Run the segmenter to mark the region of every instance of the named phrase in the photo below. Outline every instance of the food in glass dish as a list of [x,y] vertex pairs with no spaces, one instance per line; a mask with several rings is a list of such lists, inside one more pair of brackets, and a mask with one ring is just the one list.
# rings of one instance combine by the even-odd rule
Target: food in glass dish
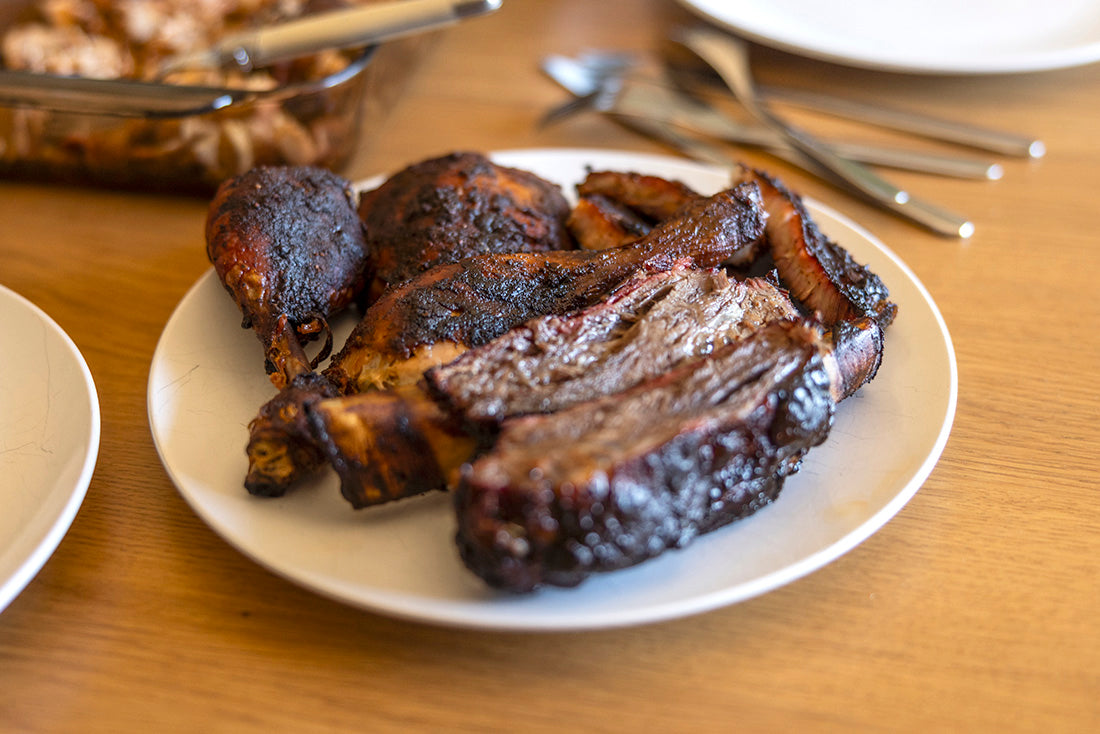
[[[128,80],[159,94],[169,87],[198,87],[237,94],[230,105],[219,103],[175,112],[88,112],[70,107],[0,107],[0,175],[209,194],[221,181],[260,165],[314,165],[339,171],[354,151],[363,124],[380,116],[386,100],[400,86],[402,63],[379,69],[379,49],[326,51],[261,69],[181,69],[160,77],[157,70],[167,58],[204,49],[227,33],[353,4],[370,4],[373,0],[38,0],[11,11],[0,37],[0,58],[4,72],[34,76],[56,75],[87,80]],[[390,51],[391,59],[413,48],[410,40]],[[99,92],[90,84],[78,93],[94,96]]]

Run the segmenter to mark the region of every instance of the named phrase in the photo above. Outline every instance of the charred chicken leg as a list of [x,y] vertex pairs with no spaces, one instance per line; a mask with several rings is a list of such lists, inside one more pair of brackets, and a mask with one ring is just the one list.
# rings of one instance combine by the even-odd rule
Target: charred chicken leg
[[[285,388],[296,376],[307,374],[332,346],[328,319],[351,302],[366,282],[367,250],[350,183],[330,172],[312,167],[259,167],[223,183],[212,201],[206,223],[207,254],[220,280],[241,310],[244,328],[253,328],[265,350],[266,369],[274,386]],[[326,346],[312,362],[306,355],[301,342],[317,338],[322,332],[327,335]]]

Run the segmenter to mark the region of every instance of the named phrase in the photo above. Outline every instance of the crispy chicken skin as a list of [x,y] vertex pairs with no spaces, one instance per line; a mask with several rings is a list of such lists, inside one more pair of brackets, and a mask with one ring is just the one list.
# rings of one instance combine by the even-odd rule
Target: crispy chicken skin
[[350,183],[329,171],[310,167],[259,167],[221,184],[209,208],[205,230],[208,256],[217,274],[243,315],[242,327],[253,329],[265,349],[266,368],[275,387],[283,388],[297,376],[311,372],[312,366],[301,344],[325,332],[329,341],[314,361],[323,359],[332,343],[327,320],[354,300],[366,282],[367,248]]
[[565,224],[570,208],[559,187],[526,171],[500,166],[479,153],[454,153],[409,166],[362,196],[359,211],[366,228],[374,272],[373,292],[378,295],[385,287],[405,281],[435,265],[454,262],[470,256],[488,253],[553,251],[571,249],[575,246]]
[[314,371],[295,377],[269,401],[262,406],[257,415],[249,424],[249,438],[246,449],[249,465],[244,484],[249,493],[259,496],[282,496],[295,481],[311,474],[324,464],[326,457],[314,437],[313,430],[308,421],[307,407],[318,401],[337,396],[337,389],[325,378]]
[[356,395],[322,400],[309,404],[307,411],[317,442],[340,479],[341,493],[352,506],[358,509],[453,486],[457,481],[457,471],[475,454],[476,440],[455,425],[428,396],[413,384],[394,389],[370,391]]

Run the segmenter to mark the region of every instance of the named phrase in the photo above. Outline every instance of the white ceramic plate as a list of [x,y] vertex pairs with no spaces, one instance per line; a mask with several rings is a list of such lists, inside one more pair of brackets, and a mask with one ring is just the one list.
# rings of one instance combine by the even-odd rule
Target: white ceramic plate
[[926,0],[919,2],[892,0],[846,0],[842,2],[815,2],[811,0],[769,0],[762,2],[719,0],[680,0],[682,4],[706,19],[760,43],[791,52],[838,63],[883,70],[922,73],[982,74],[1039,71],[1092,63],[1100,59],[1100,5],[1093,0]]
[[18,294],[0,286],[0,612],[18,595],[43,566],[66,533],[82,503],[95,466],[100,436],[100,416],[96,390],[86,363],[71,339],[46,313]]
[[[302,586],[358,607],[411,619],[460,626],[506,629],[581,629],[649,622],[704,611],[756,595],[792,581],[841,555],[877,530],[907,502],[931,471],[947,440],[956,402],[956,369],[953,351],[942,318],[923,287],[901,261],[866,232],[824,207],[811,205],[819,224],[883,277],[901,311],[889,334],[884,365],[875,381],[840,406],[830,439],[812,452],[776,502],[750,518],[705,536],[684,550],[671,552],[634,568],[593,577],[575,589],[546,589],[524,597],[492,592],[462,566],[453,543],[454,522],[447,494],[440,493],[356,512],[340,497],[335,476],[327,475],[279,500],[250,497],[242,487],[248,422],[274,391],[263,374],[263,351],[252,334],[241,329],[237,310],[210,270],[183,299],[164,330],[152,364],[147,398],[153,435],[165,466],[187,501],[212,528],[249,557]],[[727,186],[729,172],[679,159],[619,152],[574,150],[531,150],[498,153],[495,160],[534,171],[569,188],[584,176],[586,167],[639,171],[679,179],[707,193]]]

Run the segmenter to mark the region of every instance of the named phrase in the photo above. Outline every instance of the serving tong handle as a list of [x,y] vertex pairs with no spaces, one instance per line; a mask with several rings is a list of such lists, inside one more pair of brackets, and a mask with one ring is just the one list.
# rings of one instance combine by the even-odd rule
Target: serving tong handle
[[790,125],[774,114],[758,94],[751,75],[746,44],[724,33],[704,28],[692,28],[677,33],[674,40],[695,53],[714,69],[750,114],[763,124],[778,132],[791,146],[833,179],[877,204],[940,235],[967,238],[973,235],[974,226],[968,219],[933,204],[913,198],[907,191],[899,188],[862,165],[839,155],[825,143]]
[[211,87],[170,85],[123,79],[94,79],[0,70],[0,105],[83,115],[105,115],[113,117],[175,117],[205,113],[238,104],[254,97],[254,92]]
[[394,2],[368,5],[316,14],[274,25],[232,35],[222,39],[210,49],[174,57],[165,61],[157,72],[160,78],[183,69],[237,67],[245,71],[324,50],[358,47],[450,26],[465,18],[493,12],[501,6],[501,0],[401,0]]

